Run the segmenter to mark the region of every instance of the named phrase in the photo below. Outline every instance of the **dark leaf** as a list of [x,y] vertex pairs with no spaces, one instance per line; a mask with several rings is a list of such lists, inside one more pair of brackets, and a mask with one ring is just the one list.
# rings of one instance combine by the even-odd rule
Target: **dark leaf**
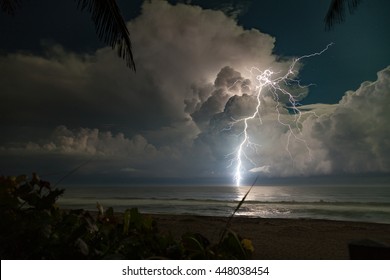
[[240,239],[234,232],[230,231],[229,232],[221,244],[220,243],[220,248],[225,252],[226,256],[230,255],[235,258],[241,259],[245,259],[248,258],[246,252],[242,246]]
[[82,255],[87,256],[89,254],[89,250],[88,246],[84,240],[80,238],[78,238],[75,242],[75,246]]
[[126,236],[128,234],[130,225],[131,213],[129,209],[127,209],[124,214],[123,223],[123,232]]
[[349,13],[353,13],[361,2],[361,0],[332,0],[324,20],[325,21],[326,29],[329,30],[337,23],[342,23],[345,19],[346,13],[346,9],[348,6]]
[[122,16],[115,0],[77,0],[78,6],[81,10],[88,10],[91,14],[92,19],[95,25],[98,37],[113,48],[117,48],[118,56],[122,58],[126,61],[127,66],[136,71],[135,63],[133,58],[131,41],[130,40],[130,35],[125,22]]
[[0,6],[2,11],[10,15],[14,15],[16,10],[19,8],[20,8],[21,1],[19,0],[0,0]]
[[244,196],[238,204],[237,206],[230,217],[229,218],[226,224],[225,228],[222,233],[220,238],[220,242],[222,242],[222,241],[225,236],[225,235],[229,229],[230,228],[231,222],[236,213],[241,207],[243,203],[244,203],[246,198],[252,189],[256,182],[258,178],[258,176],[257,176],[254,181],[253,183]]

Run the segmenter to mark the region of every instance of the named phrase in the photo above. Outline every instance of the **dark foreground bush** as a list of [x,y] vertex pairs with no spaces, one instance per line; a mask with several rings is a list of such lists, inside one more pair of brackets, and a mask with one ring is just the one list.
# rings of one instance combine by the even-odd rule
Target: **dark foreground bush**
[[11,176],[0,176],[0,259],[243,259],[250,258],[253,248],[250,240],[242,239],[232,231],[226,231],[218,243],[212,244],[200,233],[186,233],[179,240],[175,240],[171,235],[159,233],[156,222],[149,216],[141,215],[136,208],[127,210],[121,215],[115,215],[112,208],[105,210],[98,204],[98,215],[93,215],[85,210],[73,210],[67,211],[59,209],[55,201],[64,193],[63,189],[51,188],[50,183],[42,180],[34,173],[31,179],[24,175],[15,177]]

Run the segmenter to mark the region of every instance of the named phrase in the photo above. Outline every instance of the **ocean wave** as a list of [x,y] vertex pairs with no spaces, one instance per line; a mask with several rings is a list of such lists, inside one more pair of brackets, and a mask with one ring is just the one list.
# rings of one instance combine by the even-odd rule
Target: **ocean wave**
[[[219,199],[206,199],[184,198],[164,198],[152,197],[146,198],[142,197],[107,197],[103,198],[93,197],[78,197],[74,199],[81,200],[93,200],[98,201],[111,200],[109,201],[117,200],[118,202],[123,201],[130,201],[145,202],[149,201],[155,203],[159,201],[166,203],[170,202],[175,203],[181,202],[186,203],[198,203],[202,204],[207,203],[214,203],[218,204],[225,203],[231,204],[240,202],[240,200],[234,199],[229,200]],[[367,206],[386,207],[390,207],[390,202],[371,202],[343,201],[329,201],[325,200],[309,201],[283,200],[269,201],[271,200],[248,200],[243,203],[246,204],[261,204],[268,205],[273,204],[296,205],[321,205],[344,206]],[[73,200],[69,196],[66,200]]]

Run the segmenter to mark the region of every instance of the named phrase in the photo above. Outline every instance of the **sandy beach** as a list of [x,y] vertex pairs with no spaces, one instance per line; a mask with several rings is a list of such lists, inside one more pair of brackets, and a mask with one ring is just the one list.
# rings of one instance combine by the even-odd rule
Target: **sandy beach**
[[[287,259],[303,260],[308,259],[316,260],[327,259],[331,260],[350,259],[348,245],[351,242],[366,239],[372,240],[390,246],[390,224],[384,224],[338,221],[301,219],[273,219],[247,218],[235,217],[231,224],[231,229],[238,233],[241,237],[251,239],[255,249],[253,259],[274,259],[278,260]],[[186,232],[197,232],[201,233],[211,241],[217,241],[220,234],[226,224],[227,218],[219,217],[211,217],[171,215],[152,215],[158,225],[159,230],[166,233],[170,232],[174,237],[179,237]]]

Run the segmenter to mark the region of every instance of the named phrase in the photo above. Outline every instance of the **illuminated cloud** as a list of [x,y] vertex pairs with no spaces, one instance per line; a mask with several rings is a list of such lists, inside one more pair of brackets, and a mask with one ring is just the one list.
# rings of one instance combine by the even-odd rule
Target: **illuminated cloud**
[[[16,53],[0,56],[1,122],[4,137],[0,140],[3,172],[11,172],[12,168],[23,171],[30,167],[53,170],[67,170],[92,156],[95,160],[84,169],[85,174],[115,174],[119,176],[162,176],[183,177],[210,176],[231,177],[234,169],[229,165],[240,138],[242,124],[231,126],[233,120],[252,114],[255,105],[249,67],[268,68],[282,72],[288,69],[292,59],[280,58],[273,53],[275,38],[256,30],[245,30],[232,18],[219,11],[204,10],[199,7],[180,4],[171,5],[164,1],[146,1],[139,17],[127,24],[132,34],[137,73],[130,72],[109,48],[102,48],[91,54],[74,54],[57,45],[46,45],[46,54],[41,56],[24,53]],[[358,90],[347,92],[339,104],[328,105],[318,104],[302,106],[303,115],[299,126],[294,128],[294,132],[306,141],[307,146],[300,140],[290,136],[287,127],[278,123],[275,98],[265,92],[261,107],[261,119],[251,121],[251,141],[257,144],[255,148],[247,150],[247,156],[253,160],[244,164],[246,171],[272,177],[339,173],[344,172],[389,172],[390,137],[389,125],[390,67],[379,72],[377,82],[365,82]],[[281,106],[279,112],[281,119],[288,121],[292,119],[289,110]],[[308,94],[307,90],[290,89],[301,99]]]
[[257,173],[269,173],[270,171],[270,166],[262,166],[254,168],[253,168],[249,170],[250,172]]
[[104,157],[132,157],[137,156],[148,157],[155,156],[158,152],[154,146],[148,143],[144,137],[140,135],[136,135],[130,139],[127,138],[121,133],[114,135],[110,132],[102,132],[97,129],[82,128],[75,131],[70,130],[64,126],[60,126],[55,129],[49,142],[45,143],[41,145],[33,143],[29,143],[25,146],[28,151],[35,152],[65,154],[94,155]]
[[312,136],[322,143],[323,148],[327,151],[327,155],[326,159],[331,162],[331,168],[332,172],[390,172],[390,144],[389,140],[390,132],[390,126],[387,124],[390,119],[390,113],[387,107],[390,102],[390,66],[378,72],[378,79],[374,82],[365,82],[355,91],[348,91],[336,107],[328,113],[324,113],[319,119],[315,120],[312,128]]
[[[251,148],[247,147],[245,151],[244,168],[249,172],[275,177],[284,176],[305,176],[325,174],[330,174],[376,172],[390,172],[389,148],[390,144],[388,140],[390,133],[388,122],[390,116],[386,106],[390,101],[390,67],[378,72],[378,79],[374,82],[365,82],[355,91],[348,91],[339,103],[331,105],[317,104],[302,106],[302,116],[297,126],[293,121],[293,116],[287,109],[280,106],[276,109],[277,103],[266,95],[262,103],[261,114],[261,124],[259,119],[250,120],[249,140],[256,145]],[[221,163],[225,161],[225,167],[229,166],[229,162],[233,157],[238,145],[242,138],[243,123],[232,126],[232,121],[254,112],[254,95],[231,96],[226,103],[223,112],[216,114],[210,118],[209,124],[198,136],[196,143],[208,147],[215,159]],[[292,124],[292,130],[297,137],[291,134],[289,129],[277,121],[279,117],[283,122]],[[232,166],[226,170],[225,174],[230,172],[230,176],[234,174]]]

